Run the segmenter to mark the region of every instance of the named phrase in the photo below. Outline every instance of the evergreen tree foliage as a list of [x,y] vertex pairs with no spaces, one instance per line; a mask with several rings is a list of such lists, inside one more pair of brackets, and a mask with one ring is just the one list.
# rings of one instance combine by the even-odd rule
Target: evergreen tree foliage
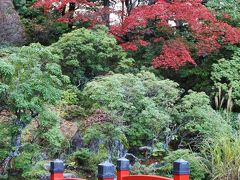
[[61,37],[59,41],[51,45],[51,46],[61,58],[60,63],[64,73],[68,75],[71,79],[72,83],[79,86],[83,84],[90,79],[98,75],[102,75],[107,73],[108,71],[112,71],[118,68],[124,68],[124,65],[132,65],[133,59],[127,58],[127,54],[118,46],[116,41],[113,36],[109,35],[106,28],[107,27],[99,26],[94,29],[90,30],[83,28],[73,31]]
[[0,93],[1,111],[5,110],[11,113],[11,125],[14,126],[14,131],[12,128],[12,148],[8,149],[8,154],[1,162],[1,166],[4,171],[0,173],[5,173],[9,163],[14,157],[18,156],[22,146],[21,142],[22,132],[27,125],[39,114],[43,112],[47,104],[53,104],[61,98],[61,88],[63,84],[69,82],[69,77],[62,75],[61,67],[57,64],[59,59],[58,56],[52,54],[49,49],[44,47],[39,44],[32,44],[31,46],[25,47],[21,47],[17,52],[12,54],[8,57],[0,61]]

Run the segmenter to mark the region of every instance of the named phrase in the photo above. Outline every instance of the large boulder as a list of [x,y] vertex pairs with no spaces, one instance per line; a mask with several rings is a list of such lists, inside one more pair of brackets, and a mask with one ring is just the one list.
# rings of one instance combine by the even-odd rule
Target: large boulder
[[12,0],[0,0],[0,45],[3,44],[21,44],[25,42],[25,35],[24,30],[21,24],[19,15],[17,13],[14,7]]

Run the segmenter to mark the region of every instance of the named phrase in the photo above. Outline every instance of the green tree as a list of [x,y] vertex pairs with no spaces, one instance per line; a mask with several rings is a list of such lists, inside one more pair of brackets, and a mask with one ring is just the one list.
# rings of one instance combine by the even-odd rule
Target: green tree
[[209,0],[206,4],[207,7],[214,11],[215,15],[216,14],[219,19],[226,21],[231,24],[235,26],[240,26],[240,2],[237,0]]
[[124,66],[129,63],[131,64],[133,60],[126,57],[126,53],[117,44],[117,42],[113,36],[109,35],[106,28],[102,26],[98,26],[91,30],[83,28],[79,29],[63,35],[58,42],[51,45],[61,57],[61,65],[64,73],[68,75],[73,83],[77,85],[82,85],[86,81],[98,75],[102,75],[119,67],[118,65]]
[[216,94],[215,100],[215,104],[217,108],[221,108],[226,107],[226,109],[230,111],[234,104],[238,109],[240,106],[240,78],[239,80],[240,74],[240,49],[238,48],[235,52],[235,54],[229,59],[223,58],[218,61],[218,63],[214,64],[213,64],[212,68],[211,79],[213,80],[214,84],[214,90]]
[[190,166],[190,178],[196,180],[201,180],[205,179],[205,176],[206,172],[203,165],[201,161],[202,158],[196,153],[194,153],[187,149],[180,149],[178,150],[169,152],[169,153],[165,158],[164,156],[163,163],[164,165],[159,168],[159,171],[161,175],[172,176],[172,163],[177,159],[183,159],[188,161]]
[[0,61],[0,111],[5,110],[9,111],[12,115],[12,124],[15,128],[11,131],[13,144],[9,150],[10,153],[0,162],[3,172],[0,173],[6,173],[8,165],[14,157],[18,156],[21,148],[22,148],[21,139],[22,132],[27,125],[31,122],[31,120],[43,112],[46,108],[46,104],[53,104],[61,98],[61,88],[63,84],[69,82],[69,78],[62,74],[61,68],[58,64],[59,57],[51,53],[50,49],[37,44],[31,44],[33,45],[21,47],[16,53],[14,53]]
[[97,78],[87,84],[83,91],[84,100],[83,103],[86,109],[89,109],[90,114],[100,108],[105,114],[105,118],[102,119],[101,123],[110,123],[115,125],[115,128],[121,128],[123,133],[126,135],[130,148],[134,148],[143,146],[147,143],[152,144],[157,139],[164,139],[164,133],[166,129],[172,121],[171,115],[175,104],[180,97],[181,91],[177,83],[169,80],[161,80],[151,73],[144,71],[136,75],[130,74],[115,74]]
[[[190,90],[187,95],[183,96],[183,91],[179,88],[177,83],[169,80],[161,80],[151,73],[142,71],[136,75],[130,74],[115,74],[96,78],[87,84],[83,91],[83,95],[84,99],[83,104],[85,108],[89,110],[89,114],[93,114],[99,109],[103,111],[101,118],[96,123],[110,123],[114,124],[116,128],[122,128],[122,132],[126,135],[129,146],[134,149],[147,145],[151,146],[157,142],[163,142],[165,149],[173,148],[173,149],[194,147],[195,150],[200,148],[199,146],[204,139],[229,131],[229,125],[222,117],[220,113],[216,112],[211,106],[209,97],[203,92],[197,93]],[[98,134],[94,137],[100,137]],[[89,118],[94,120],[95,118]],[[104,128],[100,128],[102,131]],[[98,131],[92,131],[96,133]]]
[[191,147],[195,150],[199,150],[201,143],[207,139],[218,136],[222,134],[227,134],[231,132],[231,128],[225,119],[221,115],[221,114],[213,109],[210,104],[210,100],[208,96],[203,92],[199,92],[189,91],[188,94],[183,97],[177,107],[178,111],[178,117],[176,122],[179,129],[177,136],[178,144],[178,148],[186,148]]

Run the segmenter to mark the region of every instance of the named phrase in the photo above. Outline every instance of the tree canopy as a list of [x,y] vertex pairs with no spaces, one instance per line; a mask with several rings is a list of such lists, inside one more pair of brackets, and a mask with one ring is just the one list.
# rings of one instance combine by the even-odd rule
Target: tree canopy
[[160,44],[161,48],[157,49],[155,56],[152,61],[153,68],[161,68],[159,67],[178,69],[188,63],[193,64],[197,64],[194,60],[194,56],[205,56],[219,49],[222,45],[229,44],[237,44],[240,40],[240,30],[224,22],[218,20],[210,10],[201,3],[201,1],[184,1],[180,0],[170,1],[160,0],[151,5],[145,5],[135,8],[127,18],[123,22],[123,24],[112,27],[111,31],[124,49],[136,52],[139,46],[147,46],[151,44]]
[[0,111],[6,110],[12,113],[13,117],[13,125],[15,125],[17,129],[13,132],[13,141],[14,147],[11,151],[11,146],[9,149],[8,155],[1,163],[2,170],[6,172],[8,164],[13,158],[17,156],[21,147],[21,140],[22,130],[39,114],[45,110],[47,104],[53,104],[60,100],[61,94],[61,88],[63,84],[69,82],[69,77],[62,75],[61,67],[57,64],[58,60],[57,56],[52,54],[49,49],[45,48],[39,44],[33,44],[28,47],[22,47],[15,53],[0,61],[0,93],[1,107]]

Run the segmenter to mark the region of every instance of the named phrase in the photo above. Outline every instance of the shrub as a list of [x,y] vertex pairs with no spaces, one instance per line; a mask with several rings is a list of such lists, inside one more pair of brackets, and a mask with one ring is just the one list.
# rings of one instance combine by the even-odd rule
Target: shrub
[[170,151],[168,155],[165,157],[164,158],[162,164],[164,165],[159,168],[159,169],[160,174],[162,175],[171,176],[172,174],[173,166],[173,162],[178,159],[183,159],[189,162],[190,168],[190,179],[199,180],[201,180],[205,178],[206,172],[202,163],[201,164],[201,159],[202,159],[198,154],[194,153],[189,150],[185,149],[181,149],[174,151]]
[[106,27],[98,26],[91,30],[83,28],[79,29],[63,35],[59,40],[59,41],[51,45],[57,53],[61,55],[61,65],[65,74],[68,74],[71,79],[73,83],[79,86],[83,84],[90,79],[98,75],[106,74],[108,72],[118,68],[118,65],[124,66],[128,62],[132,62],[133,60],[126,57],[127,54],[123,51],[121,47],[117,45],[117,42],[114,37],[108,34]]
[[239,81],[240,73],[240,49],[238,48],[235,52],[235,53],[231,59],[224,59],[224,58],[219,60],[218,63],[213,65],[213,70],[211,74],[211,78],[214,82],[214,87],[216,94],[216,95],[218,102],[216,105],[218,108],[222,108],[226,107],[230,112],[233,106],[234,105],[240,108],[240,79]]
[[79,170],[85,173],[86,173],[87,176],[91,176],[95,177],[97,170],[98,164],[102,162],[105,158],[106,159],[107,154],[105,150],[103,149],[96,153],[86,148],[81,148],[68,157],[67,162],[67,167],[71,169],[75,169],[79,171]]
[[171,113],[174,108],[174,104],[180,97],[181,91],[177,83],[169,80],[160,80],[152,73],[144,71],[136,75],[132,74],[115,74],[97,78],[87,84],[83,91],[84,103],[85,108],[89,110],[90,115],[94,113],[99,108],[103,113],[99,121],[93,123],[97,124],[102,123],[111,123],[115,126],[121,129],[126,136],[129,143],[130,147],[135,148],[142,146],[148,142],[152,142],[154,139],[163,135],[166,128],[172,121]]
[[240,158],[240,151],[239,153],[240,145],[240,136],[238,135],[232,137],[226,134],[219,137],[214,138],[212,141],[207,141],[204,146],[203,153],[205,157],[204,161],[203,161],[206,166],[205,167],[206,170],[210,176],[210,178],[215,180],[230,179],[237,179],[239,178]]

